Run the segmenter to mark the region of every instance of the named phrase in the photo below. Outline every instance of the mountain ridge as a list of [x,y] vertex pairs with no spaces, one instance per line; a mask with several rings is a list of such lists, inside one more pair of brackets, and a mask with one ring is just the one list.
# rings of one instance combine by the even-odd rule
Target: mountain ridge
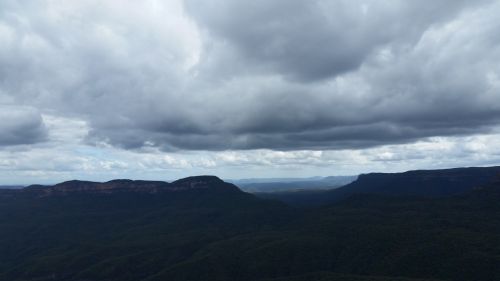
[[[181,188],[184,192],[162,192],[155,194],[141,192],[89,193],[68,192],[66,196],[8,196],[18,191],[0,191],[0,280],[19,281],[55,280],[60,281],[106,280],[113,281],[155,280],[200,281],[240,281],[379,280],[383,281],[422,280],[493,281],[500,280],[500,206],[500,182],[496,179],[460,195],[441,198],[403,197],[364,194],[354,195],[339,203],[311,208],[294,208],[276,201],[264,200],[229,186],[216,177],[190,177],[171,183],[155,182]],[[65,188],[91,185],[107,184],[81,181],[61,183]],[[130,180],[114,180],[106,183],[123,187],[137,182]],[[237,190],[237,192],[216,192],[218,190]],[[151,184],[147,180],[138,184]]]
[[358,175],[358,179],[349,184],[332,191],[331,194],[335,194],[374,193],[388,195],[402,195],[432,197],[438,197],[461,194],[488,183],[500,175],[500,166],[493,166],[491,167],[470,167],[432,170],[413,170],[400,173],[371,173]]
[[107,194],[119,192],[159,193],[162,192],[173,192],[204,189],[231,190],[236,190],[240,191],[238,187],[230,183],[225,182],[216,176],[201,175],[188,177],[177,180],[170,183],[165,181],[132,180],[128,179],[116,179],[105,182],[100,182],[77,180],[71,180],[48,186],[38,185],[31,185],[19,190],[25,192],[34,192],[44,196],[59,194],[80,193],[98,193]]
[[446,197],[463,194],[490,183],[494,179],[500,177],[500,166],[492,166],[490,167],[469,167],[445,169],[427,170],[414,170],[397,173],[372,173],[362,174],[354,181],[346,185],[335,189],[322,191],[320,190],[313,190],[297,192],[267,193],[256,193],[259,197],[277,200],[294,205],[310,206],[313,205],[324,205],[338,202],[359,194],[376,194],[388,196],[403,197],[409,196],[414,197],[435,198]]

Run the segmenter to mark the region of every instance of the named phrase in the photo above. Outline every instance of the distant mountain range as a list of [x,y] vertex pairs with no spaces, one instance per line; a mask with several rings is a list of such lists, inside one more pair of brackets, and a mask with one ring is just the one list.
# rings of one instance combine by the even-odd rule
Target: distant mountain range
[[20,189],[24,188],[24,186],[18,185],[0,185],[0,189]]
[[321,280],[394,281],[455,280],[495,281],[500,279],[500,167],[490,167],[408,172],[393,174],[368,174],[341,188],[325,191],[321,196],[326,200],[322,206],[297,208],[278,201],[261,199],[213,176],[191,177],[172,182],[116,180],[103,183],[80,181],[70,181],[50,186],[32,186],[19,190],[0,190],[0,281],[133,281],[137,280],[152,281],[168,280],[179,281],[307,281]]
[[296,191],[319,190],[325,190],[337,188],[345,185],[355,180],[358,176],[331,176],[327,177],[297,178],[286,178],[264,179],[255,179],[235,180],[231,181],[244,191],[252,193],[260,193],[283,192]]
[[288,203],[300,205],[317,205],[333,203],[347,198],[356,194],[380,194],[388,196],[401,196],[426,197],[443,197],[461,194],[488,183],[500,174],[500,167],[473,167],[469,168],[461,168],[434,170],[418,170],[399,173],[373,173],[360,175],[355,181],[333,190],[314,190],[314,188],[300,192],[257,193],[260,197],[280,200]]
[[397,196],[410,196],[433,197],[438,197],[454,195],[463,193],[490,182],[500,174],[500,167],[483,167],[479,168],[474,167],[470,168],[462,168],[435,170],[422,170],[410,171],[402,173],[375,173],[360,175],[357,180],[345,186],[329,193],[334,197],[341,198],[356,193],[373,193]]
[[23,189],[24,192],[36,193],[43,196],[59,194],[78,193],[108,193],[127,192],[150,193],[173,192],[202,189],[233,190],[240,190],[234,185],[223,181],[217,177],[213,176],[198,176],[181,179],[170,183],[162,181],[155,181],[133,180],[122,179],[114,180],[102,183],[98,182],[84,181],[74,180],[61,183],[52,186],[34,185],[29,186]]

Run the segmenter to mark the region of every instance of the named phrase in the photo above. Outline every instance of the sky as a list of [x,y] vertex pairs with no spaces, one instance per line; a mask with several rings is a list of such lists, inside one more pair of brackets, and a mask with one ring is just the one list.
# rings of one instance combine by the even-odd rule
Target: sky
[[232,179],[242,178],[326,176],[470,166],[500,165],[500,1],[434,0],[430,1],[382,0],[260,0],[250,1],[228,0],[84,0],[80,1],[50,0],[17,1],[1,0],[0,5],[0,184],[54,183],[71,179],[103,181],[118,178],[169,180],[191,175],[210,174]]

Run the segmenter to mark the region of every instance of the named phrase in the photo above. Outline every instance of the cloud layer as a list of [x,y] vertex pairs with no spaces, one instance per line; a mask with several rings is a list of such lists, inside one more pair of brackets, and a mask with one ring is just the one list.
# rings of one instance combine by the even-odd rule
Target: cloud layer
[[40,114],[36,109],[32,108],[8,106],[0,106],[0,146],[7,146],[29,144],[45,141],[47,136],[47,130]]
[[[500,25],[500,2],[491,0],[465,1],[438,0],[424,3],[398,0],[374,1],[363,0],[309,1],[288,0],[266,1],[192,0],[150,1],[24,1],[5,0],[0,3],[0,150],[7,151],[43,150],[48,156],[63,146],[78,161],[86,156],[72,152],[74,147],[88,151],[111,150],[125,153],[102,156],[128,159],[128,153],[152,151],[164,156],[168,153],[201,155],[199,165],[205,167],[222,162],[219,153],[234,153],[233,158],[246,165],[260,160],[247,161],[252,153],[264,159],[270,155],[277,157],[282,153],[314,159],[300,154],[358,152],[409,145],[442,137],[452,139],[496,134],[500,118]],[[181,166],[191,162],[181,157],[169,161]]]
[[[89,142],[105,142],[125,148],[158,147],[166,151],[180,150],[273,149],[279,150],[360,148],[395,143],[403,143],[434,136],[463,135],[486,132],[500,120],[499,86],[500,28],[496,19],[500,5],[493,1],[435,1],[426,4],[392,0],[374,3],[370,1],[206,1],[188,0],[184,2],[144,1],[140,3],[115,1],[91,1],[72,3],[65,1],[3,2],[0,14],[0,76],[0,93],[14,104],[34,107],[63,116],[77,116],[90,124]],[[26,143],[42,139],[35,134],[26,134]]]

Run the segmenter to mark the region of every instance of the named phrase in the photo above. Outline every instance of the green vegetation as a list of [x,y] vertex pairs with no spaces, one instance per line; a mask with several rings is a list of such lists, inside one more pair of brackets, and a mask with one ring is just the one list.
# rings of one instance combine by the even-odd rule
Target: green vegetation
[[59,280],[91,281],[98,280],[120,281],[193,280],[247,281],[372,280],[376,281],[461,280],[500,280],[500,186],[495,185],[457,197],[430,199],[376,195],[358,195],[334,205],[315,208],[294,208],[275,201],[263,200],[234,189],[201,189],[155,194],[128,192],[105,194],[90,194],[82,193],[40,197],[28,192],[0,191],[0,280],[12,281]]

